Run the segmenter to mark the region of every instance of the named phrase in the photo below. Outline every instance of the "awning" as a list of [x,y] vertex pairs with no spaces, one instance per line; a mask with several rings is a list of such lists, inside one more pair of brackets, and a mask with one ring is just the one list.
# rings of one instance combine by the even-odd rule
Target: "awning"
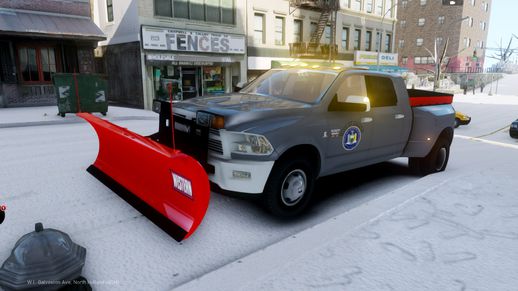
[[12,9],[0,9],[0,35],[20,35],[38,37],[85,40],[98,41],[107,39],[99,27],[88,17],[41,12]]
[[408,68],[396,66],[394,66],[380,65],[379,67],[376,65],[358,65],[358,67],[364,67],[369,69],[369,70],[385,72],[390,73],[400,73],[407,72],[408,70]]

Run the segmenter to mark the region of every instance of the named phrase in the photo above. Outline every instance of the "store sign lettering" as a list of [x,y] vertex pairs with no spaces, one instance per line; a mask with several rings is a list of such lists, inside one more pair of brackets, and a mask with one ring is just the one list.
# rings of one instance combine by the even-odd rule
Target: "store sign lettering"
[[380,63],[380,65],[394,66],[398,66],[398,54],[388,53],[380,53],[379,56],[377,52],[355,51],[355,65],[376,65],[379,57]]
[[194,31],[188,31],[147,27],[143,27],[142,30],[143,45],[144,49],[155,50],[183,51],[186,52],[205,52],[216,53],[239,54],[243,54],[245,51],[245,41],[244,36],[240,35],[221,34],[217,33]]

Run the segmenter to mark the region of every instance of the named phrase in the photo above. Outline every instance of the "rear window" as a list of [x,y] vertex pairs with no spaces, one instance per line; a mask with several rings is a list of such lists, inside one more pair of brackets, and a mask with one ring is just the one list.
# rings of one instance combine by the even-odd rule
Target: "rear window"
[[392,79],[384,77],[374,76],[370,76],[366,75],[365,79],[367,90],[367,94],[370,100],[371,107],[376,107],[397,106],[397,95],[395,91]]

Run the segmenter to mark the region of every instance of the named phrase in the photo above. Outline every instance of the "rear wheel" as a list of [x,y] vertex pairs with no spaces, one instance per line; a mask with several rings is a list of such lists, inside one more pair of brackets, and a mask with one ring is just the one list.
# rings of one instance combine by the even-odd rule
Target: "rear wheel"
[[450,147],[450,143],[444,138],[439,138],[438,140],[428,155],[422,158],[409,158],[409,167],[417,174],[422,175],[426,175],[439,172],[444,171],[447,165],[449,159]]
[[295,216],[301,213],[307,208],[312,196],[315,180],[315,175],[310,162],[302,158],[297,157],[278,161],[274,167],[266,184],[263,198],[266,208],[273,214],[277,216],[286,218]]

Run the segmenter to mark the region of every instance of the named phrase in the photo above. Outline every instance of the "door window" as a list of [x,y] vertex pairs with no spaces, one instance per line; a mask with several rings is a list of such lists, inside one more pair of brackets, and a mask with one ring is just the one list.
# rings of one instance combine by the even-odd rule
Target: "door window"
[[386,77],[372,76],[365,76],[365,83],[367,88],[367,92],[366,96],[368,96],[370,100],[371,107],[373,108],[377,107],[396,106],[397,104],[397,97],[392,80],[392,79]]
[[337,92],[337,102],[346,102],[347,96],[367,96],[367,92],[364,75],[352,75],[345,77]]

